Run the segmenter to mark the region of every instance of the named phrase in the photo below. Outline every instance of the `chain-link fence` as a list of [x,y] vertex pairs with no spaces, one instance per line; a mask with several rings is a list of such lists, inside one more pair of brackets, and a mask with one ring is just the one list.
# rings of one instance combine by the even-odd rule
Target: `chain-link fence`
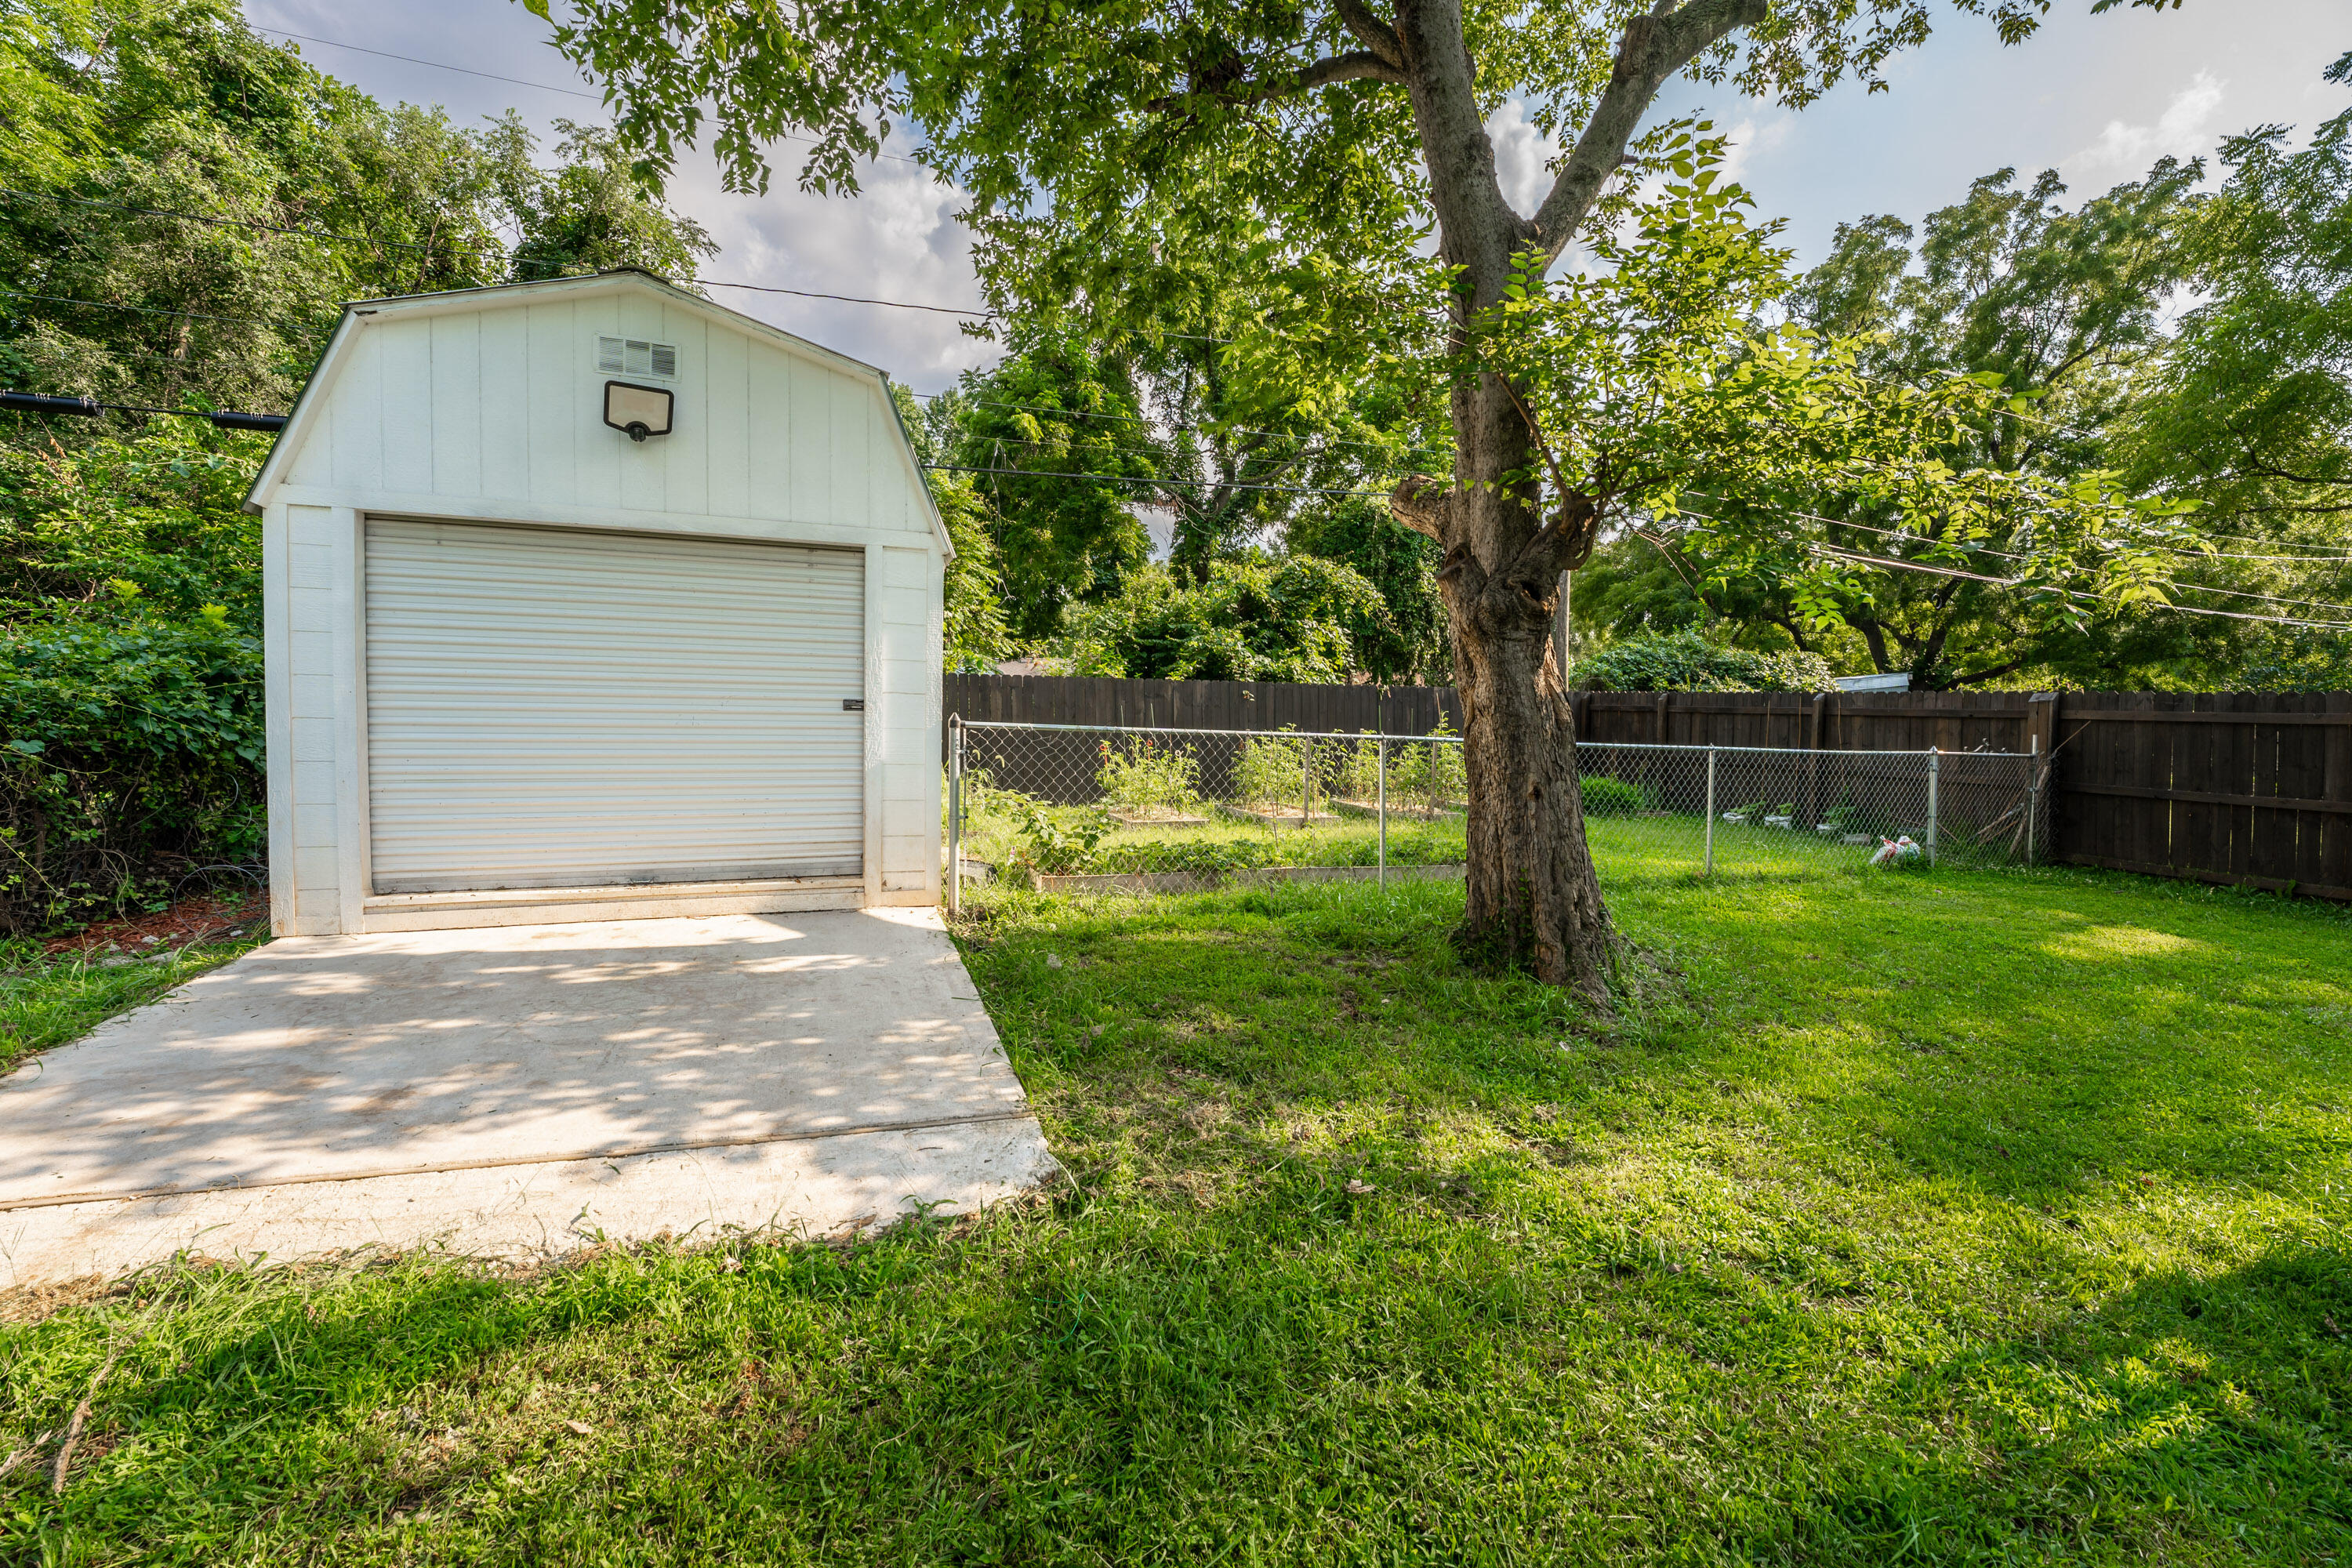
[[[950,721],[948,812],[950,904],[967,885],[1003,880],[1067,893],[1185,891],[1254,880],[1460,876],[1465,854],[1466,787],[1460,736],[1442,731],[1424,736],[1149,729]],[[2032,861],[2047,847],[2034,758],[2012,754],[1824,752],[1589,743],[1578,748],[1588,836],[1601,862],[1696,869],[1888,862],[1983,864]]]
[[2039,756],[2017,753],[1874,752],[1585,742],[1578,747],[1580,783],[1589,837],[1597,855],[1615,854],[1652,861],[1695,861],[1702,871],[1724,866],[1758,868],[1821,862],[1985,866],[2032,863],[2046,857],[2050,835]]

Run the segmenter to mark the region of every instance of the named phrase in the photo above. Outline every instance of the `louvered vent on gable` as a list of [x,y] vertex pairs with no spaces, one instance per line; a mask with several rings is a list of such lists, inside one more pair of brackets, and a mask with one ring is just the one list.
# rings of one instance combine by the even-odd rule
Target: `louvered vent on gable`
[[663,379],[675,379],[677,374],[677,349],[672,344],[612,336],[600,336],[598,367],[601,373]]

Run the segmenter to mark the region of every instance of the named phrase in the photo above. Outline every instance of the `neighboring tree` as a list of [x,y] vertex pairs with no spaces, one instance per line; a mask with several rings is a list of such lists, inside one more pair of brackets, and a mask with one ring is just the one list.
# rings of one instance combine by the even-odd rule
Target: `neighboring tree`
[[1354,667],[1382,683],[1450,685],[1451,665],[1444,608],[1435,582],[1440,552],[1433,542],[1397,523],[1381,505],[1364,498],[1310,498],[1289,521],[1285,535],[1288,552],[1344,564],[1370,583],[1381,599],[1384,617],[1354,634]]
[[1197,584],[1159,564],[1129,575],[1118,597],[1076,607],[1048,651],[1063,673],[1155,679],[1344,683],[1360,665],[1360,642],[1391,633],[1379,589],[1344,564],[1307,555],[1293,555],[1272,561],[1213,561]]
[[[1887,56],[1927,33],[1926,8],[1911,0],[1667,0],[1466,13],[1457,0],[1350,0],[1269,7],[1250,0],[1143,0],[1115,9],[916,0],[810,0],[785,9],[722,0],[583,0],[555,34],[561,47],[614,91],[623,137],[657,168],[699,134],[707,102],[718,114],[714,148],[734,184],[764,183],[759,148],[792,127],[816,133],[802,178],[813,189],[854,188],[854,160],[877,151],[887,116],[902,112],[922,129],[925,158],[970,194],[983,278],[1001,299],[1068,301],[1106,320],[1150,317],[1185,278],[1232,276],[1236,255],[1267,281],[1227,364],[1276,385],[1307,362],[1443,334],[1449,363],[1453,476],[1400,487],[1397,515],[1437,542],[1465,711],[1471,814],[1465,947],[1606,1001],[1618,955],[1580,828],[1568,704],[1544,652],[1559,572],[1584,560],[1604,519],[1584,498],[1544,498],[1533,426],[1514,388],[1475,363],[1477,320],[1584,237],[1661,87],[1684,70],[1801,104],[1848,73],[1874,82]],[[1498,185],[1486,118],[1513,98],[1570,148],[1533,214],[1514,212]],[[1990,12],[2011,41],[2032,31],[2040,0],[1957,0],[1957,9]],[[1433,222],[1438,276],[1421,259]]]
[[[2217,553],[2196,578],[2223,592],[2198,602],[2243,614],[2324,623],[2315,628],[2207,617],[2204,624],[2233,632],[2231,681],[2266,689],[2346,689],[2352,611],[2352,110],[2326,121],[2298,151],[2283,127],[2266,126],[2222,142],[2219,160],[2231,173],[2219,192],[2200,205],[2182,237],[2197,293],[2117,436],[2126,467],[2137,481],[2199,498]],[[2327,71],[2331,81],[2352,82],[2352,53]]]
[[[2020,189],[2011,169],[1976,180],[1964,202],[1930,214],[1915,247],[1910,226],[1882,216],[1839,227],[1829,258],[1805,278],[1790,300],[1793,319],[1824,335],[1868,340],[1860,364],[1865,374],[1916,386],[1957,374],[1979,374],[2024,401],[1989,402],[1943,456],[1955,468],[2071,479],[2112,467],[2103,434],[2128,399],[2135,376],[2161,347],[2160,316],[2187,279],[2179,232],[2200,167],[2166,158],[2147,175],[2069,209],[2054,171]],[[2020,591],[1979,579],[2006,576],[2030,513],[2007,516],[1958,552],[1978,575],[1941,577],[1895,571],[1860,579],[1838,609],[1879,672],[1907,672],[1920,689],[1977,685],[2073,655],[2142,665],[2187,652],[2185,619],[2130,613],[2121,638],[2084,636],[2092,622],[2116,631],[2116,605],[2065,617],[2039,614]],[[1879,556],[1937,547],[1938,532],[1887,534],[1901,518],[1831,492],[1802,508],[1839,519],[1812,531],[1832,548]],[[2067,672],[2092,678],[2116,673],[2113,663]],[[1769,581],[1748,584],[1749,591],[1772,597]],[[1791,621],[1784,595],[1776,619]]]
[[1833,671],[1821,655],[1802,652],[1761,652],[1711,640],[1692,629],[1624,638],[1571,661],[1570,686],[1580,689],[1631,691],[1825,691],[1836,689]]
[[511,110],[481,139],[492,164],[509,241],[509,276],[515,282],[635,266],[672,279],[689,280],[719,247],[699,224],[672,211],[646,186],[608,129],[558,119],[557,164],[551,169],[540,166],[535,136]]
[[944,523],[953,552],[944,570],[942,634],[944,668],[950,672],[986,673],[1016,652],[1003,598],[1002,563],[994,542],[992,510],[969,476],[940,469],[961,434],[952,400],[940,399],[927,410],[910,389],[892,382],[892,396],[919,462],[924,466],[930,493]]
[[1126,364],[1062,340],[1019,344],[1013,353],[990,372],[966,374],[952,396],[934,404],[932,428],[950,442],[948,459],[963,468],[988,506],[1012,630],[1025,642],[1047,637],[1059,626],[1066,605],[1116,596],[1127,575],[1150,563],[1150,540],[1136,507],[1148,500],[1160,454],[1147,438],[1137,390]]
[[406,105],[388,110],[250,31],[231,0],[29,0],[0,11],[0,384],[140,405],[284,411],[307,375],[342,301],[629,264],[684,275],[712,247],[699,227],[667,210],[599,132],[569,126],[554,168],[541,168],[530,133],[511,117],[480,133],[458,129],[440,110]]

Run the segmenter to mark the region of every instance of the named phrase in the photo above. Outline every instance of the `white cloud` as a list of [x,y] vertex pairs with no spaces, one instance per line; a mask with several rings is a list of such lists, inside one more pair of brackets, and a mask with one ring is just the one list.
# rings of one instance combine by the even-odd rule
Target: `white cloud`
[[[769,196],[727,195],[707,157],[696,159],[671,184],[671,199],[709,226],[722,250],[707,267],[710,276],[819,292],[953,308],[982,303],[971,264],[970,234],[955,217],[965,197],[911,162],[879,160],[860,169],[861,193],[853,196],[817,196],[797,190],[794,144],[770,149],[778,169]],[[920,392],[940,391],[964,368],[990,364],[1001,354],[998,345],[963,336],[954,315],[716,288],[710,291],[719,301],[887,370]]]
[[1727,145],[1723,169],[1726,179],[1745,183],[1748,176],[1750,159],[1758,155],[1774,153],[1789,141],[1793,124],[1792,117],[1781,113],[1759,124],[1752,118],[1743,119],[1724,133]]
[[1489,116],[1486,128],[1494,150],[1498,184],[1507,203],[1521,215],[1532,215],[1550,188],[1555,174],[1550,165],[1561,156],[1563,148],[1529,121],[1524,103],[1517,100],[1507,100]]
[[2193,157],[2210,152],[2218,138],[2211,127],[2221,105],[2226,84],[2201,69],[2170,100],[2154,125],[2129,125],[2119,120],[2110,121],[2094,142],[2060,162],[2060,170],[2071,178],[2087,174],[2137,174],[2163,156]]

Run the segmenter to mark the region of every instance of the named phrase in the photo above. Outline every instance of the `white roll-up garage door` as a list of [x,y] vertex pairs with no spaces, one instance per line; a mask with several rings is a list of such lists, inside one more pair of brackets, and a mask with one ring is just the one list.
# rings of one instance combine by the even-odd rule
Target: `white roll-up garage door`
[[864,697],[863,555],[856,552],[775,544],[373,518],[365,525],[366,667],[373,888],[382,894],[859,875],[863,866],[863,716],[844,704]]

